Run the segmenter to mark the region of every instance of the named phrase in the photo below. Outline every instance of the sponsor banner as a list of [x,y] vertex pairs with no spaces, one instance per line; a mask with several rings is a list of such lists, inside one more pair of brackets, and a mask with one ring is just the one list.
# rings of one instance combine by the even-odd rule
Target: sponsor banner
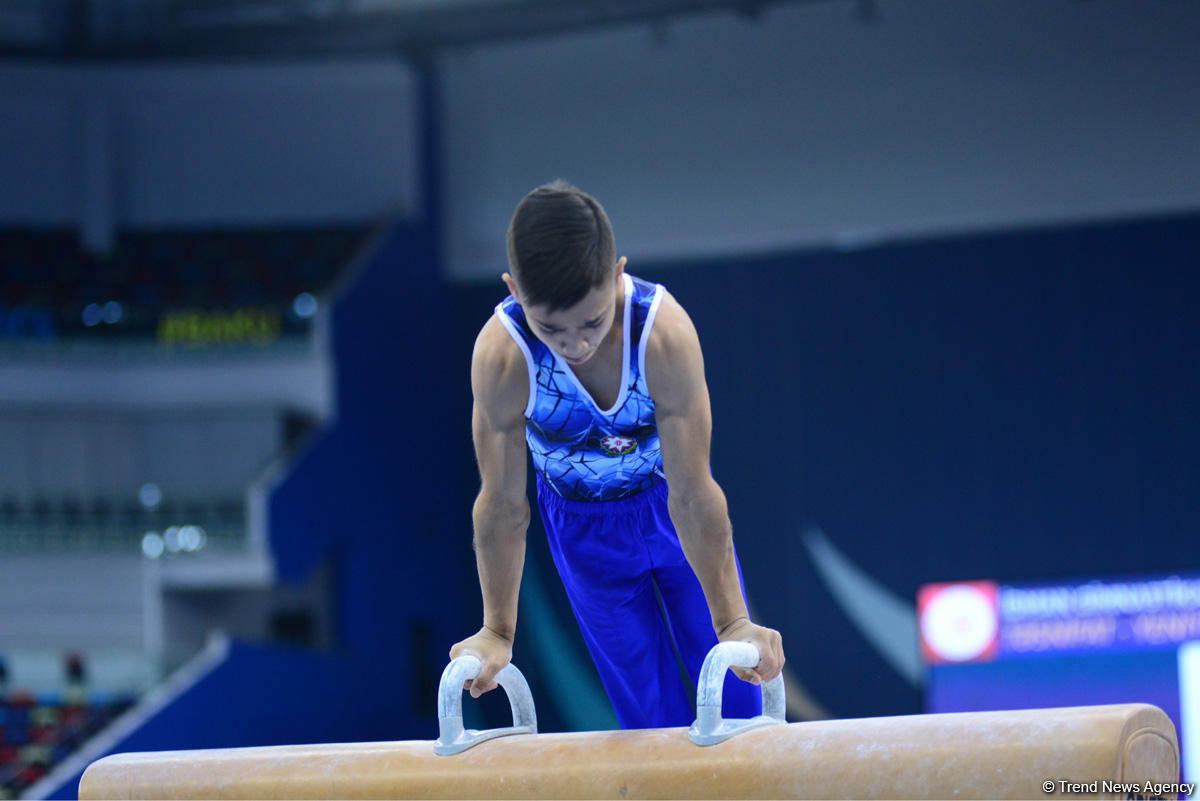
[[1080,653],[1174,647],[1200,637],[1200,576],[1173,575],[1156,578],[1028,585],[998,585],[992,581],[926,585],[919,590],[917,603],[922,656],[927,664],[961,663],[1054,654]]
[[187,309],[172,311],[165,314],[159,320],[157,334],[158,343],[166,345],[205,346],[233,344],[245,344],[266,345],[278,339],[282,329],[282,317],[278,310],[270,307],[245,307],[230,310]]

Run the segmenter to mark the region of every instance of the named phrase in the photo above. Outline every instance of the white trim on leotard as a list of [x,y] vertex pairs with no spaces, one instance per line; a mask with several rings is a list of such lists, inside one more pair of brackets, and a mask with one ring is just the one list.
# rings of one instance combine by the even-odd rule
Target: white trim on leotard
[[639,373],[642,381],[646,383],[645,354],[652,327],[665,292],[665,288],[660,284],[655,284],[655,293],[648,311],[641,335],[638,357]]
[[519,347],[525,358],[529,380],[529,398],[523,413],[524,417],[528,419],[532,413],[536,397],[537,384],[536,379],[536,367],[530,350],[517,324],[502,307],[503,301],[494,308],[502,324]]

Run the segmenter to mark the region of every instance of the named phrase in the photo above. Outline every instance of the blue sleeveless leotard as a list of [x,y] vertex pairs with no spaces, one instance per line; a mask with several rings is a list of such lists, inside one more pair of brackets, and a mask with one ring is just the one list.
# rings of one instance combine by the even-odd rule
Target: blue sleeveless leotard
[[645,348],[663,293],[662,287],[625,274],[624,278],[623,357],[621,392],[612,407],[601,411],[567,364],[534,335],[521,307],[512,296],[496,306],[496,313],[525,355],[530,381],[529,400],[525,410],[526,438],[535,468],[542,480],[562,497],[571,500],[603,501],[632,496],[653,486],[663,479],[661,453],[654,415],[654,403],[647,390],[644,372]]

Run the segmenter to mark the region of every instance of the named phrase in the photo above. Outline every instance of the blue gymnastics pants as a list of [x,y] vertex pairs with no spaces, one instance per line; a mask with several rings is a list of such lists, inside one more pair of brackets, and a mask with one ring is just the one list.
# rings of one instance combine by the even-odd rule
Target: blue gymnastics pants
[[[694,692],[704,658],[717,641],[702,588],[683,553],[668,513],[666,480],[632,497],[611,501],[592,502],[565,500],[538,478],[537,489],[539,507],[553,557],[581,631],[622,729],[689,726],[696,717],[679,664],[681,660]],[[723,689],[723,716],[746,719],[761,713],[760,687],[744,682],[728,672]]]

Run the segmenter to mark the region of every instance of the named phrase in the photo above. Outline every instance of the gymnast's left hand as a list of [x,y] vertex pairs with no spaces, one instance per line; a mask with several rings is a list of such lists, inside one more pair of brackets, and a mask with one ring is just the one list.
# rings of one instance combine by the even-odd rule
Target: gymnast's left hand
[[778,631],[755,624],[747,618],[739,618],[724,626],[717,634],[718,642],[735,641],[744,641],[754,643],[759,649],[760,663],[754,668],[731,667],[732,672],[744,681],[759,684],[769,681],[780,673],[786,661],[782,646],[782,637]]

